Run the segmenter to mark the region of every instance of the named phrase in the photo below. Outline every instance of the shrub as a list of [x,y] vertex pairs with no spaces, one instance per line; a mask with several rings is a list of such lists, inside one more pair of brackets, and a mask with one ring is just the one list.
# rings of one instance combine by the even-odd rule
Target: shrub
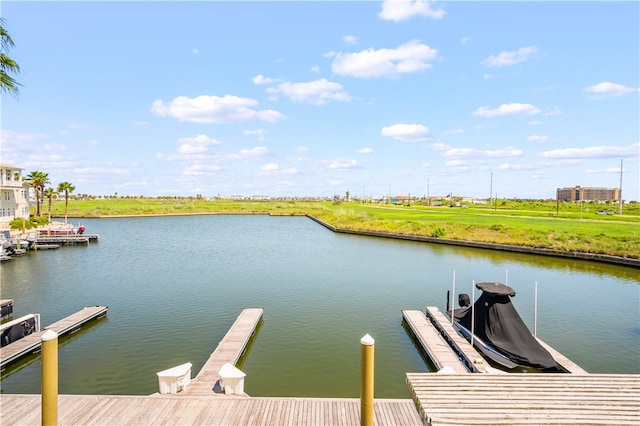
[[431,237],[436,238],[441,238],[445,236],[446,235],[446,231],[443,228],[439,227],[434,229],[431,235]]

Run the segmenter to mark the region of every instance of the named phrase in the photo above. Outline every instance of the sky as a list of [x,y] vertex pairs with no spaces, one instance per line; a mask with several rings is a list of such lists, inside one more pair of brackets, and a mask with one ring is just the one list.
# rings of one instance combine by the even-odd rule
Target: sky
[[431,2],[423,1],[221,1],[167,2],[163,1],[39,2],[3,0],[1,15],[15,44],[8,53],[20,66],[20,95],[2,94],[0,163],[48,173],[52,187],[65,180],[74,184],[76,194],[135,196],[339,196],[365,197],[445,195],[484,198],[554,199],[557,187],[616,187],[622,182],[623,200],[640,200],[640,3],[636,1]]

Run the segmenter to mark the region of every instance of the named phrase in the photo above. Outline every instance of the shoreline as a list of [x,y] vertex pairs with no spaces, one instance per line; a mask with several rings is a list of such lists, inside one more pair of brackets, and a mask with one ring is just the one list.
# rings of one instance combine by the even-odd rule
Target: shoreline
[[176,216],[215,215],[256,215],[306,217],[334,232],[339,233],[381,238],[385,238],[430,243],[452,245],[466,247],[548,256],[600,262],[619,265],[640,268],[640,259],[584,252],[568,252],[544,248],[532,247],[464,240],[460,240],[392,233],[377,231],[355,230],[344,228],[338,228],[311,215],[303,213],[292,214],[288,213],[254,212],[196,212],[192,213],[140,214],[116,215],[109,215],[88,217],[80,216],[68,217],[68,219],[136,218],[151,217]]

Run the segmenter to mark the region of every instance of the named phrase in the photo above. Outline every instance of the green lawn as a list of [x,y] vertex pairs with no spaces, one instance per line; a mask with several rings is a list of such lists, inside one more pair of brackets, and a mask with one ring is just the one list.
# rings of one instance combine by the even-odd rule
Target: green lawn
[[[131,215],[205,214],[224,213],[308,214],[337,227],[358,230],[365,230],[514,245],[603,254],[640,259],[640,215],[636,204],[626,205],[622,215],[597,215],[596,211],[604,208],[617,212],[617,207],[609,208],[598,205],[586,205],[581,208],[579,204],[547,202],[502,202],[495,208],[471,205],[466,208],[442,206],[438,207],[414,205],[410,206],[381,205],[377,204],[288,201],[276,202],[181,199],[121,199],[69,200],[68,216],[73,218]],[[51,208],[54,217],[64,216],[64,200],[56,200]],[[42,209],[45,215],[49,207],[45,204]]]

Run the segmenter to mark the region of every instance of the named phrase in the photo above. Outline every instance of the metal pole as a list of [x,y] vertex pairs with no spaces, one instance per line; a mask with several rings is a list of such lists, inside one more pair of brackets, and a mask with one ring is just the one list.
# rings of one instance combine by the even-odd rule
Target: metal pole
[[374,348],[375,340],[367,333],[361,340],[361,390],[360,394],[361,404],[361,426],[373,426],[374,422]]
[[537,337],[537,300],[538,294],[537,296],[538,285],[537,281],[535,282],[534,283],[534,337]]
[[452,288],[451,307],[451,321],[452,325],[454,324],[454,320],[455,300],[455,270],[453,270],[453,284]]
[[42,354],[41,393],[41,414],[43,426],[56,426],[58,422],[58,334],[52,330],[47,330],[41,337]]
[[475,318],[475,314],[474,310],[475,304],[475,282],[473,279],[472,284],[472,289],[471,308],[472,312],[471,325],[471,345],[473,346],[474,342],[474,338]]
[[619,194],[619,215],[622,215],[622,205],[623,201],[622,196],[622,186],[623,166],[623,159],[621,159],[620,174]]

